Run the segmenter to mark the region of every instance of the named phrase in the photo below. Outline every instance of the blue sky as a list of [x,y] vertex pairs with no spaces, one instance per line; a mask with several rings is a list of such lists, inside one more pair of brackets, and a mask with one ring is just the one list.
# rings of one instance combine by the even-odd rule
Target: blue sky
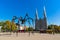
[[43,17],[43,7],[45,4],[46,10],[46,12],[48,24],[55,24],[60,25],[60,0],[0,0],[0,21],[11,20],[13,16],[17,16],[20,17],[20,16],[24,17],[26,13],[28,13],[30,17],[35,18],[35,14],[36,8],[37,8],[39,16],[39,17]]

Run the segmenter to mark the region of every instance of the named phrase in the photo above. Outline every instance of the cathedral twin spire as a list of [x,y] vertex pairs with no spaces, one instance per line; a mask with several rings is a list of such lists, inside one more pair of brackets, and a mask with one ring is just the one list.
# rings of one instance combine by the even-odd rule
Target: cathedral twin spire
[[47,28],[47,23],[46,16],[46,12],[45,5],[43,9],[44,18],[43,19],[39,19],[38,16],[38,12],[36,8],[36,14],[35,25],[35,29],[38,30],[43,30],[41,29],[46,30]]
[[44,17],[46,17],[46,10],[44,5]]
[[38,12],[36,8],[36,17],[37,21],[39,19],[38,16]]
[[[46,17],[46,12],[45,5],[43,9],[44,17]],[[36,8],[36,19],[38,20],[39,19],[38,14],[38,10]]]

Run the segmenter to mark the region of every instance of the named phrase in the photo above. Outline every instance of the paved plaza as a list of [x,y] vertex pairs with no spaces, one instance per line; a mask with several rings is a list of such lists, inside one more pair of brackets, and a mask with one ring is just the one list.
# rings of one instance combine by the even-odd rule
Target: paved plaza
[[55,35],[51,34],[44,34],[40,33],[42,34],[38,33],[37,33],[32,34],[31,32],[29,36],[29,33],[21,33],[15,34],[17,33],[10,33],[12,34],[8,33],[0,33],[0,40],[60,40],[60,34],[53,34]]

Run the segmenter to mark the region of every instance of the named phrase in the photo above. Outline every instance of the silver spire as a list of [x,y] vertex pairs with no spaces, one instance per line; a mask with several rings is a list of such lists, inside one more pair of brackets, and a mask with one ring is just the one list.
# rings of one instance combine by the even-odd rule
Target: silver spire
[[46,14],[46,10],[44,5],[44,16],[47,17]]
[[38,14],[37,8],[36,10],[36,19],[38,20],[39,19]]

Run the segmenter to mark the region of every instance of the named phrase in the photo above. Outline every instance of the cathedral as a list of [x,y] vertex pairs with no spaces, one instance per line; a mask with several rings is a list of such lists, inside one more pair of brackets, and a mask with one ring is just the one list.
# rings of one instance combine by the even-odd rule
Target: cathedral
[[44,18],[42,18],[38,19],[38,11],[36,9],[36,14],[35,17],[36,15],[35,20],[35,30],[46,30],[47,28],[47,20],[45,7],[44,8],[43,10]]

